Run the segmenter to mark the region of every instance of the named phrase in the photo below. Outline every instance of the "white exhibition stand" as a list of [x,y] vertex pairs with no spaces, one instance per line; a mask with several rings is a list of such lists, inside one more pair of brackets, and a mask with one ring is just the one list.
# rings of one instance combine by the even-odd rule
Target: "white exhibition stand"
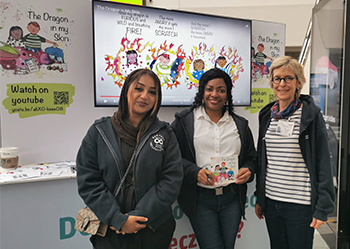
[[[56,176],[45,177],[3,182],[0,182],[0,249],[20,249],[24,248],[47,249],[71,249],[92,248],[89,239],[89,235],[84,235],[74,230],[74,225],[77,212],[80,208],[85,206],[77,192],[76,173],[69,172]],[[254,214],[253,207],[255,198],[249,190],[246,206],[246,216],[249,218],[241,224],[237,241],[236,248],[268,248],[268,240],[266,230],[263,222],[258,221]],[[169,249],[180,249],[199,248],[188,220],[176,202],[173,206],[173,214],[177,224],[175,232]]]

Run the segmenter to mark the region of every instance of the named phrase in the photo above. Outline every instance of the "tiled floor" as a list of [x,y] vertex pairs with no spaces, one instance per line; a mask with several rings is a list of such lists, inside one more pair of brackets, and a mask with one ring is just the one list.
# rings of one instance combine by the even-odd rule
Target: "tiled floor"
[[313,249],[329,249],[329,248],[327,244],[323,239],[322,237],[316,229],[315,231],[314,238]]
[[323,225],[318,229],[320,230],[315,230],[314,239],[314,244],[313,249],[335,249],[336,247],[336,238],[335,234],[336,230],[336,223],[327,222],[327,223]]

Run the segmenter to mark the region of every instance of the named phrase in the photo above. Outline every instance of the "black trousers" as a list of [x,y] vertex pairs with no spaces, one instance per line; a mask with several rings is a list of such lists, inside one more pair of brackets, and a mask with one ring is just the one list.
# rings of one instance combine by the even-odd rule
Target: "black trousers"
[[169,248],[176,224],[174,219],[172,216],[155,231],[153,231],[148,227],[141,229],[138,233],[134,234],[125,234],[127,235],[116,234],[116,232],[108,228],[105,238],[97,235],[91,236],[90,240],[93,245],[94,249],[167,249]]
[[314,228],[310,227],[313,218],[312,213],[311,206],[277,201],[266,198],[265,219],[270,239],[271,249],[312,249],[313,247]]

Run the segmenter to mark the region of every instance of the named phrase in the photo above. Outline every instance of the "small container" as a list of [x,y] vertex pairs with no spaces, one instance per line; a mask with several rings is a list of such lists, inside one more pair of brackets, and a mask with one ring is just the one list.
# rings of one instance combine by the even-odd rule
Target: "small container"
[[17,168],[18,166],[19,159],[18,154],[18,148],[16,147],[4,147],[0,149],[1,159],[1,167],[5,169],[12,168]]

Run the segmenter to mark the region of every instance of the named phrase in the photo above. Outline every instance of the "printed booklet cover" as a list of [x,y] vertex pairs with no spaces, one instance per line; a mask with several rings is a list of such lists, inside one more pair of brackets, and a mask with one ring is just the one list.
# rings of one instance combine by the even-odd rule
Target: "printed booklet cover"
[[214,181],[217,186],[223,185],[227,185],[229,183],[233,183],[236,181],[236,177],[235,177],[238,172],[238,154],[233,156],[215,157],[211,157],[211,166],[209,170],[214,173],[215,179]]

